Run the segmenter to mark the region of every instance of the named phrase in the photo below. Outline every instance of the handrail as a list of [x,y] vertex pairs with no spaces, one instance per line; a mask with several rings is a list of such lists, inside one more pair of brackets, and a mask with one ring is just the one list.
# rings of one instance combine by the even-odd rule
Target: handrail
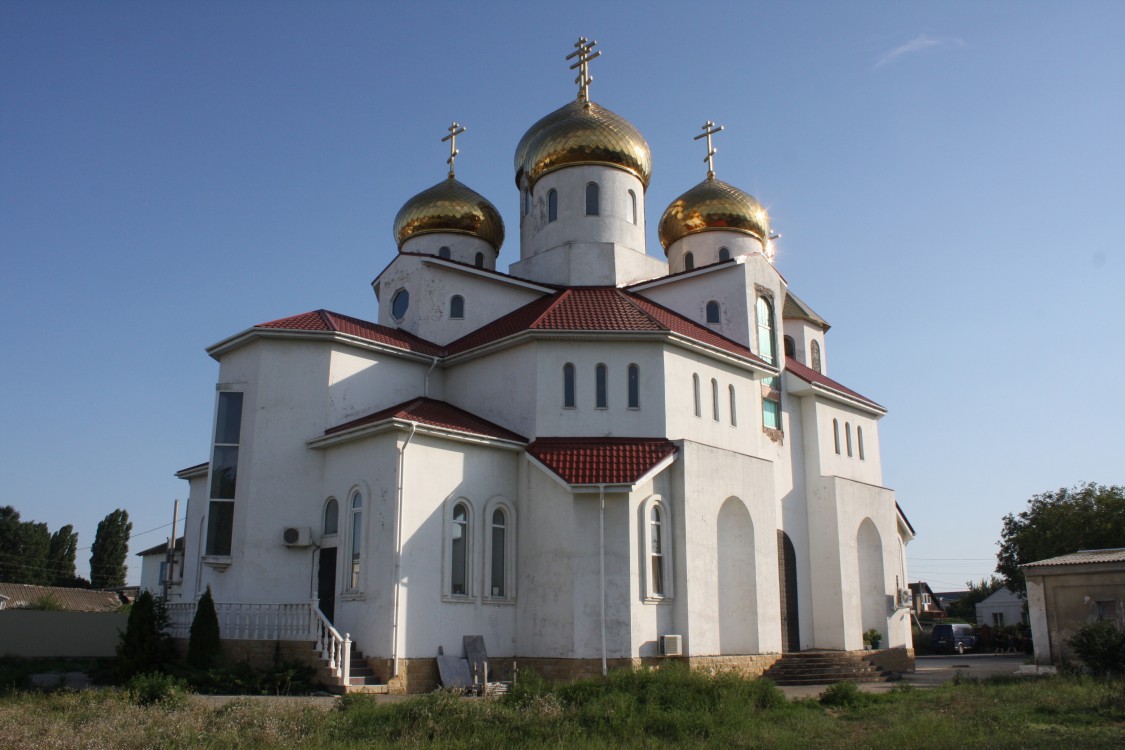
[[339,678],[341,685],[346,686],[350,683],[351,645],[350,634],[345,633],[342,637],[319,608],[319,600],[313,600],[310,609],[313,615],[312,626],[317,649],[321,654],[321,658],[326,659],[330,670]]

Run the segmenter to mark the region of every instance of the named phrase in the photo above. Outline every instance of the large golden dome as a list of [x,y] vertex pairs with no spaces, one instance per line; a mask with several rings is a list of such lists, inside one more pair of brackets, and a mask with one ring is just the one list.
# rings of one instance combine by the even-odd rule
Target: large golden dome
[[670,245],[687,235],[710,230],[721,230],[742,232],[752,235],[761,241],[764,247],[770,236],[768,213],[752,195],[713,177],[709,177],[673,201],[665,211],[659,223],[659,239],[666,252]]
[[492,203],[454,178],[450,177],[409,199],[398,212],[394,221],[393,230],[397,244],[400,249],[405,241],[415,236],[430,233],[454,233],[467,234],[485,240],[498,252],[504,238],[504,225],[499,213]]
[[543,175],[561,167],[582,164],[592,164],[613,166],[634,174],[647,189],[651,174],[651,153],[647,142],[633,125],[616,114],[592,102],[578,99],[542,118],[529,129],[518,144],[515,155],[516,182],[518,187],[525,176],[530,187]]

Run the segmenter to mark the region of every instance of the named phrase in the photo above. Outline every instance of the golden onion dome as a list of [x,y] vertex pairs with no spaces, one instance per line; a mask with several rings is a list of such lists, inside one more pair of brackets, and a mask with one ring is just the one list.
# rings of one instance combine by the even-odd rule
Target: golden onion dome
[[676,241],[688,235],[704,231],[721,230],[741,232],[751,235],[760,240],[764,247],[770,236],[768,213],[755,198],[742,190],[713,177],[707,179],[690,189],[671,203],[662,216],[659,226],[659,240],[666,251]]
[[400,249],[406,240],[419,235],[431,233],[457,233],[471,235],[486,241],[498,252],[504,238],[504,225],[499,213],[492,203],[454,178],[450,177],[410,198],[398,212],[394,221],[393,230],[397,244]]
[[531,186],[544,174],[566,166],[585,164],[606,165],[622,169],[635,175],[647,189],[651,175],[651,154],[648,144],[638,130],[624,118],[592,102],[579,99],[571,102],[541,119],[527,131],[517,146],[515,157],[516,182],[519,187],[524,177]]

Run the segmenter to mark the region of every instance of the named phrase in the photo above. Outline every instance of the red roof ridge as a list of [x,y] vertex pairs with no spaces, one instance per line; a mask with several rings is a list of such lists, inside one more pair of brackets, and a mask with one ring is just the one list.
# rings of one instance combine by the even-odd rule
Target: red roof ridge
[[884,407],[872,400],[817,371],[801,363],[792,357],[786,355],[786,369],[797,377],[807,382],[821,385],[845,395],[849,396],[884,411]]
[[445,401],[420,396],[328,428],[324,432],[324,436],[336,435],[358,427],[374,424],[393,419],[414,422],[448,430],[515,442],[528,443],[527,439],[513,431]]

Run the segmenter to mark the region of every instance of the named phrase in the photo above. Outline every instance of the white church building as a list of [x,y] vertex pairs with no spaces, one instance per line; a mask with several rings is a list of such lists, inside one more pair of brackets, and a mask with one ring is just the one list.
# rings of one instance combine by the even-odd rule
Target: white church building
[[[531,125],[514,152],[521,226],[507,273],[497,269],[506,229],[494,205],[455,178],[457,124],[450,127],[448,177],[406,201],[393,224],[399,254],[372,282],[379,312],[372,322],[321,309],[251,326],[207,349],[219,365],[211,460],[176,474],[191,483],[181,569],[175,571],[169,604],[182,637],[198,597],[210,586],[228,640],[309,640],[309,631],[334,659],[345,640],[393,690],[426,690],[436,683],[436,654],[461,656],[464,635],[481,635],[499,674],[513,663],[557,677],[599,674],[607,667],[668,658],[759,673],[788,651],[864,649],[863,632],[873,628],[901,659],[911,659],[905,546],[914,533],[882,479],[879,422],[886,409],[830,377],[829,325],[792,291],[772,263],[774,235],[766,212],[754,197],[708,172],[659,215],[659,236],[666,262],[646,252],[651,151],[635,125],[590,100],[587,70],[593,44],[581,39],[573,56],[580,74],[578,97]],[[710,158],[713,123],[703,131]]]

